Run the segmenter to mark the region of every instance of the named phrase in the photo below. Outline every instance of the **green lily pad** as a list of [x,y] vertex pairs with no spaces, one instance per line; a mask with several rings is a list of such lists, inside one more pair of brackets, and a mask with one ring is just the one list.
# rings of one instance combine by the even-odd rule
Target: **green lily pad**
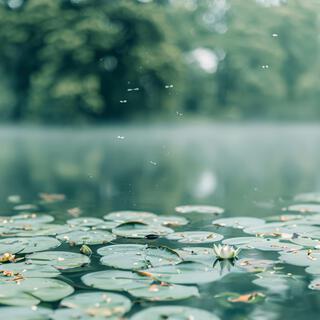
[[222,278],[225,274],[222,269],[219,269],[217,265],[215,268],[200,263],[192,262],[184,262],[179,264],[170,266],[162,266],[148,269],[147,272],[154,278],[164,282],[180,284],[193,284],[206,283],[213,282]]
[[66,283],[60,280],[48,278],[27,278],[16,281],[12,281],[0,280],[0,303],[4,304],[15,305],[34,305],[39,303],[42,301],[48,302],[55,301],[59,300],[69,295],[74,291],[73,287]]
[[286,252],[281,253],[279,259],[284,262],[293,265],[299,266],[303,266],[307,267],[308,266],[319,265],[320,267],[320,250],[298,250],[300,251]]
[[319,231],[319,228],[315,226],[305,225],[299,225],[295,222],[290,224],[291,223],[273,223],[267,223],[263,225],[245,228],[243,231],[248,234],[252,234],[262,236],[270,236],[279,237],[287,239],[292,238],[293,234],[302,236],[310,234],[310,232],[314,232]]
[[173,319],[186,320],[220,320],[217,316],[207,311],[196,308],[187,307],[183,306],[160,306],[156,307],[152,307],[141,311],[133,315],[130,320],[159,320],[170,319],[175,320]]
[[115,236],[110,233],[107,231],[91,230],[87,230],[89,231],[73,231],[65,234],[61,234],[56,237],[60,240],[67,242],[72,245],[76,245],[87,244],[91,245],[100,244],[104,244],[109,242],[115,239]]
[[223,237],[223,236],[219,234],[213,232],[201,231],[188,231],[184,232],[177,232],[170,234],[165,237],[169,240],[176,240],[181,243],[186,243],[191,244],[196,243],[194,244],[205,243],[210,243],[218,241],[224,238]]
[[[320,214],[318,213],[316,213],[314,214],[302,217],[300,220],[296,220],[295,223],[295,224],[304,225],[312,225],[319,226],[320,224]],[[318,233],[320,233],[320,231],[318,228]]]
[[314,239],[303,237],[292,237],[294,238],[290,239],[291,242],[302,246],[313,248],[320,249],[320,240],[316,239]]
[[238,238],[233,238],[227,239],[223,241],[224,244],[233,245],[237,246],[238,248],[245,249],[256,249],[264,251],[284,251],[297,250],[302,249],[302,247],[298,245],[290,243],[284,242],[282,242],[277,239],[264,238],[250,237],[236,237]]
[[4,220],[0,219],[1,223],[11,225],[22,225],[20,224],[27,225],[49,223],[53,221],[54,217],[50,215],[46,214],[26,213],[22,213],[20,214],[8,217],[7,216]]
[[149,224],[159,224],[163,226],[171,227],[175,227],[187,225],[189,222],[186,218],[177,216],[158,216],[155,218],[146,219],[145,222]]
[[258,226],[262,225],[266,222],[263,219],[247,217],[236,217],[234,218],[229,218],[217,219],[212,222],[215,225],[222,227],[231,227],[239,229],[242,229],[247,227]]
[[217,258],[214,252],[213,248],[201,247],[184,247],[176,250],[180,257],[185,261],[190,261],[202,263],[212,266],[213,264]]
[[320,290],[320,278],[315,278],[317,279],[312,280],[309,285],[308,288],[312,290]]
[[49,237],[36,237],[32,238],[8,238],[0,240],[0,254],[7,252],[14,254],[17,253],[23,254],[36,252],[50,249],[58,247],[61,243],[57,239]]
[[118,211],[116,212],[112,212],[108,214],[103,217],[105,220],[110,220],[115,221],[119,223],[132,222],[143,222],[147,219],[152,219],[157,218],[157,215],[153,213],[149,212],[139,211]]
[[272,216],[267,218],[266,217],[266,221],[271,222],[282,222],[295,221],[299,221],[300,219],[304,219],[305,217],[299,214],[285,214],[283,215]]
[[84,311],[79,309],[73,309],[61,308],[63,309],[58,309],[54,311],[50,318],[50,320],[107,320],[123,320],[125,319],[121,316],[116,316],[106,317],[103,315],[94,315],[96,316],[90,315],[96,312],[99,313],[99,311],[93,311],[89,312],[89,314],[84,313]]
[[113,320],[123,320],[123,318],[117,317],[109,317],[107,318],[103,316],[97,316],[93,317],[92,315],[84,313],[84,311],[80,309],[76,309],[62,308],[63,309],[58,309],[54,311],[50,318],[50,320],[106,320],[104,319]]
[[276,264],[280,262],[276,260],[261,259],[249,258],[244,258],[246,259],[241,259],[235,262],[236,266],[247,271],[248,272],[254,272],[252,273],[259,272],[264,272],[269,268],[273,267]]
[[310,266],[305,269],[306,272],[313,275],[320,275],[320,264],[317,265],[317,264]]
[[142,287],[129,290],[128,291],[132,296],[146,300],[153,301],[172,301],[186,299],[195,296],[199,296],[199,292],[197,287],[193,286],[174,285],[170,284],[152,284],[147,287]]
[[86,285],[97,289],[117,291],[121,291],[125,290],[125,291],[136,288],[149,286],[153,282],[152,278],[140,276],[134,272],[118,270],[107,270],[105,271],[100,271],[87,274],[81,277],[82,282]]
[[182,206],[177,206],[175,209],[176,212],[184,214],[191,213],[214,214],[215,215],[217,215],[222,214],[224,211],[224,209],[216,206],[200,205],[184,205]]
[[33,306],[34,307],[1,307],[1,316],[3,319],[24,320],[49,320],[52,313],[52,310],[45,308]]
[[97,225],[90,227],[91,230],[110,230],[108,231],[112,230],[112,229],[117,227],[117,226],[122,223],[120,223],[113,221],[103,221],[103,222]]
[[43,251],[45,252],[34,253],[26,256],[27,263],[31,263],[35,265],[47,265],[52,266],[60,270],[64,270],[83,266],[90,263],[90,259],[87,256],[77,253],[61,251]]
[[113,316],[122,316],[130,310],[132,305],[130,299],[122,295],[108,292],[87,292],[85,293],[81,293],[70,296],[62,300],[60,304],[65,307],[73,309],[81,310],[86,315],[94,317],[94,315],[99,316],[104,316],[108,319]]
[[296,204],[289,206],[283,210],[290,211],[305,213],[320,213],[320,204],[310,204],[306,203],[308,204]]
[[21,275],[25,278],[38,278],[42,277],[46,278],[50,278],[58,276],[60,273],[57,269],[52,266],[48,265],[40,265],[32,264],[24,262],[20,262],[18,263],[4,264],[0,265],[0,272],[4,271],[8,271],[13,272],[16,274],[20,274]]
[[0,304],[14,306],[35,306],[41,302],[40,300],[35,297],[31,294],[26,293],[22,292],[18,292],[13,290],[9,290],[8,292],[4,293],[1,292],[1,286],[0,289]]
[[145,238],[151,235],[158,236],[163,236],[173,232],[173,230],[169,228],[155,225],[149,225],[144,223],[138,222],[127,222],[121,224],[112,230],[112,233],[120,237],[129,238]]
[[17,205],[13,207],[14,210],[21,211],[29,211],[38,210],[38,207],[36,205],[32,204],[19,204],[21,205]]
[[172,264],[176,264],[182,261],[178,254],[173,250],[166,247],[149,247],[145,245],[134,245],[136,244],[128,245],[113,245],[100,248],[97,252],[103,256],[100,261],[103,264],[115,268],[133,270],[137,270],[155,266],[165,265]]
[[6,225],[4,226],[0,226],[0,235],[5,236],[15,236],[24,237],[47,236],[56,236],[57,234],[64,233],[71,231],[70,226],[66,225],[51,224],[47,223],[49,224],[40,224],[26,225],[28,226],[22,225],[16,225],[12,226]]
[[93,227],[104,223],[104,221],[102,219],[90,217],[82,217],[80,218],[76,218],[67,220],[67,224],[68,224],[73,227]]
[[294,198],[295,201],[304,202],[320,202],[320,193],[315,192],[311,192],[309,193],[303,193],[295,195]]

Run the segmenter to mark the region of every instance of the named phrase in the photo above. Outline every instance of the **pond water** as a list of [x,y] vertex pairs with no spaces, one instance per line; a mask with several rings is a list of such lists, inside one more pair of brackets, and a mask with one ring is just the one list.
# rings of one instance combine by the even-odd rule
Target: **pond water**
[[[196,124],[187,126],[113,126],[93,129],[21,128],[0,128],[0,174],[1,178],[0,197],[1,216],[37,213],[33,216],[1,220],[0,229],[4,239],[10,235],[15,245],[0,242],[0,255],[15,247],[16,258],[25,258],[34,265],[58,266],[47,261],[61,263],[56,278],[74,288],[77,294],[102,290],[122,295],[109,298],[114,302],[119,298],[118,306],[122,311],[98,308],[92,295],[87,297],[95,303],[81,308],[84,302],[71,301],[59,304],[63,297],[46,299],[40,294],[37,301],[33,301],[35,293],[25,288],[22,296],[13,289],[14,294],[6,297],[8,276],[0,275],[0,301],[4,315],[9,315],[15,319],[50,319],[51,315],[38,309],[28,318],[24,310],[5,309],[7,304],[31,306],[37,303],[39,307],[67,310],[56,314],[54,319],[121,319],[122,314],[129,319],[204,319],[208,314],[196,314],[180,317],[168,314],[162,309],[158,318],[155,309],[151,310],[153,317],[139,312],[150,307],[163,306],[186,306],[209,311],[221,319],[235,320],[250,319],[266,320],[287,319],[317,319],[320,311],[318,284],[308,287],[312,280],[320,276],[318,241],[320,235],[319,194],[299,195],[320,190],[319,158],[320,128],[316,126],[256,124],[241,125],[221,124]],[[108,213],[123,210],[146,211],[162,216],[176,216],[173,223],[180,226],[150,222],[154,217],[139,215],[132,217],[130,212],[115,218],[106,217],[107,227],[100,220],[92,224],[77,220],[69,223],[68,229],[51,233],[43,230],[43,224],[65,224],[67,220],[87,217],[103,219]],[[148,270],[147,274],[139,275],[149,283],[130,291],[125,284],[114,275],[110,276],[116,284],[112,287],[109,280],[87,276],[94,271],[122,270]],[[92,225],[95,233],[89,242],[104,233],[102,241],[108,242],[108,246],[120,244],[127,245],[113,247],[114,253],[96,250],[107,245],[89,245],[93,252],[86,262],[85,255],[51,257],[47,251],[80,253],[80,242],[86,232],[89,240]],[[239,260],[217,261],[211,249],[213,244],[222,243],[218,233],[226,243],[242,248],[239,254]],[[175,208],[181,205],[204,205],[221,207],[225,212],[218,214],[196,209],[189,213],[176,212]],[[24,248],[37,236],[47,237],[34,246],[44,245],[44,255],[29,257],[33,250]],[[170,247],[175,253],[161,247],[159,252],[148,253],[146,247],[129,247],[129,244]],[[208,232],[189,239],[190,234],[169,234],[173,231],[202,231]],[[223,220],[212,225],[213,220],[233,217],[260,218],[243,220]],[[170,261],[169,267],[152,263],[154,257]],[[131,257],[143,254],[146,265],[142,266]],[[0,270],[13,271],[11,262],[0,265]],[[26,276],[19,282],[29,281],[33,287],[37,277]],[[204,253],[193,249],[180,249],[187,247],[205,247],[210,249]],[[132,307],[123,307],[128,301],[121,301],[122,296],[129,297]],[[56,236],[62,245],[46,244]],[[119,226],[120,222],[136,220],[140,222]],[[46,290],[58,291],[50,281]],[[228,240],[235,237],[254,237],[258,234],[258,238]],[[294,204],[304,204],[300,207],[289,208]],[[270,224],[267,229],[261,225],[266,222]],[[172,290],[168,299],[167,288]],[[27,244],[20,240],[27,237]],[[76,263],[83,258],[85,263]],[[54,217],[53,223],[47,215]],[[36,207],[22,207],[28,204]],[[152,299],[168,301],[148,301]]]

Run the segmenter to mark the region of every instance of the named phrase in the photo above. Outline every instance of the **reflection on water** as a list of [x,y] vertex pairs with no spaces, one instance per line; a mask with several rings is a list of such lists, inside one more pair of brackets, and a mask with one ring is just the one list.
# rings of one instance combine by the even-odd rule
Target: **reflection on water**
[[[26,129],[4,128],[0,130],[0,166],[1,182],[0,195],[2,212],[12,207],[5,200],[10,195],[19,194],[25,202],[32,202],[40,192],[65,194],[68,200],[55,208],[56,219],[66,220],[68,208],[80,207],[86,216],[101,216],[109,211],[125,209],[140,209],[172,214],[175,206],[182,204],[213,204],[226,208],[225,216],[243,215],[256,217],[279,214],[282,206],[297,193],[320,190],[320,176],[318,171],[320,156],[318,145],[320,138],[320,128],[299,126],[253,125],[244,126],[228,125],[196,125],[187,127],[115,127],[92,129]],[[296,268],[295,272],[300,274],[285,291],[273,295],[263,304],[250,309],[246,306],[219,311],[223,319],[316,319],[319,312],[317,292],[306,289],[307,275]],[[214,294],[231,291],[245,292],[259,290],[251,281],[255,278],[252,274],[245,273],[240,277],[232,273],[217,283],[200,285],[200,292],[208,292],[199,299],[188,300],[188,305],[213,310],[212,303]],[[201,217],[194,217],[193,229],[201,221],[202,229],[212,230],[211,219],[207,222]],[[264,253],[261,257],[275,259],[275,253]]]
[[103,211],[128,208],[151,209],[161,212],[169,212],[178,204],[190,203],[213,204],[224,206],[233,214],[257,215],[250,209],[263,210],[272,208],[275,201],[281,201],[299,192],[319,189],[320,180],[319,169],[320,152],[317,146],[320,139],[320,128],[313,127],[293,126],[281,127],[269,125],[252,125],[248,126],[224,125],[201,126],[201,125],[185,127],[113,127],[109,128],[73,130],[69,129],[19,129],[9,128],[0,130],[1,153],[0,158],[1,182],[0,196],[2,200],[11,194],[19,194],[26,200],[33,199],[35,194],[43,191],[65,193],[70,201],[78,205],[98,208]]

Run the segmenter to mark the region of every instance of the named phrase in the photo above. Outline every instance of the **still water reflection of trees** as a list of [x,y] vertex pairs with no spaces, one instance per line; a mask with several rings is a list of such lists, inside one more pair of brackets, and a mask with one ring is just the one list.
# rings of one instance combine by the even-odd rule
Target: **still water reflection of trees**
[[316,128],[264,126],[260,127],[254,126],[193,126],[176,128],[118,127],[90,130],[33,130],[23,129],[16,131],[9,129],[2,129],[0,134],[1,144],[0,166],[2,181],[0,196],[3,201],[9,194],[20,194],[26,199],[33,199],[36,194],[41,191],[65,193],[76,205],[96,206],[103,205],[103,210],[134,208],[157,210],[161,212],[170,212],[176,205],[184,203],[197,203],[220,204],[240,214],[256,215],[256,212],[249,212],[253,207],[258,210],[272,208],[274,202],[303,191],[317,190],[319,186],[318,166],[320,154],[315,146],[320,137],[320,131]]

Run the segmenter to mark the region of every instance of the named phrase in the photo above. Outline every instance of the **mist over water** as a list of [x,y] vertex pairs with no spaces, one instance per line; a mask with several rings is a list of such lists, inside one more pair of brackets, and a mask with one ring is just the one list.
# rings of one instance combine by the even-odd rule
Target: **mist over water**
[[31,199],[39,192],[61,192],[67,194],[68,199],[88,205],[100,203],[106,204],[108,209],[134,208],[139,209],[157,208],[161,211],[171,211],[178,203],[216,203],[227,207],[237,214],[251,215],[246,210],[252,206],[272,208],[274,201],[281,201],[297,193],[318,190],[320,186],[320,175],[317,174],[320,155],[317,145],[320,140],[320,126],[261,124],[251,124],[231,125],[201,123],[194,125],[172,126],[116,126],[103,128],[66,129],[58,128],[40,129],[23,128],[17,129],[8,127],[0,129],[0,141],[1,145],[0,166],[3,187],[0,190],[1,200],[12,194],[21,194],[26,200]]

